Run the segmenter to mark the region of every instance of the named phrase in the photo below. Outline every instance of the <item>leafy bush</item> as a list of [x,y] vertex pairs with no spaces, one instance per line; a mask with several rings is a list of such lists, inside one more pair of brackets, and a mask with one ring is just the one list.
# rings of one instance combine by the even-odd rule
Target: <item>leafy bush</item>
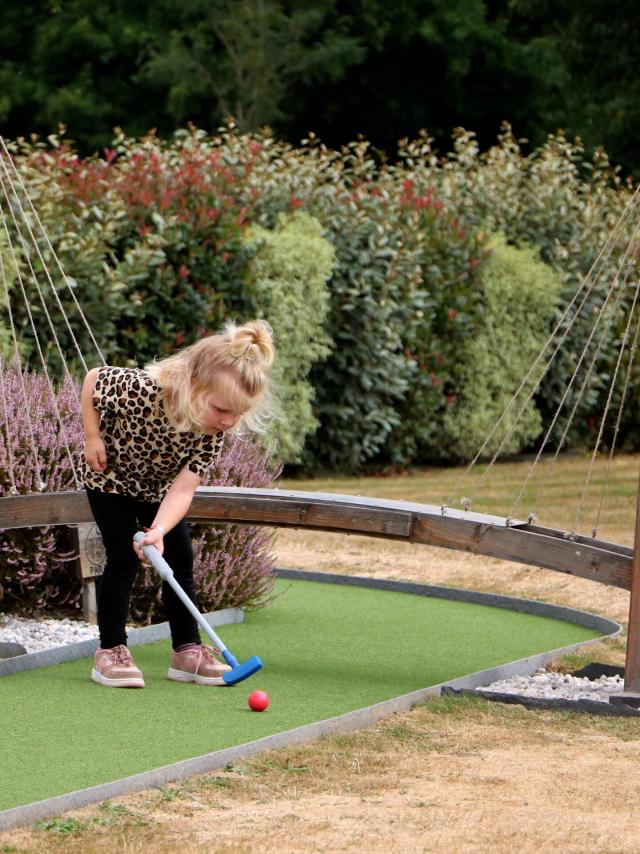
[[415,316],[415,291],[419,278],[419,271],[403,221],[398,219],[395,199],[386,194],[378,195],[372,163],[365,150],[355,149],[351,159],[346,160],[341,183],[311,200],[310,208],[326,229],[336,250],[337,264],[329,284],[332,296],[327,328],[334,344],[327,361],[312,370],[312,381],[316,388],[316,412],[321,428],[309,439],[307,461],[337,470],[356,471],[380,452],[400,419],[398,410],[408,390],[416,366],[403,347],[403,334],[410,317]]
[[[39,143],[15,145],[17,161],[66,268],[79,302],[87,307],[97,339],[110,361],[136,363],[187,343],[229,316],[245,318],[257,312],[269,286],[260,287],[260,257],[255,262],[246,227],[260,227],[280,236],[279,217],[302,211],[318,220],[336,255],[329,283],[330,303],[324,329],[331,351],[325,361],[301,372],[314,390],[311,413],[286,452],[297,459],[302,436],[315,418],[320,428],[308,438],[300,457],[309,470],[324,466],[355,472],[368,463],[401,465],[447,459],[451,451],[442,425],[464,382],[456,354],[479,330],[484,308],[477,279],[485,259],[484,233],[500,231],[511,246],[532,246],[562,280],[561,305],[572,297],[631,196],[600,150],[587,164],[580,146],[557,135],[526,156],[507,127],[494,147],[482,155],[472,134],[458,130],[451,154],[439,158],[426,137],[404,143],[398,164],[381,164],[365,141],[332,152],[312,137],[296,148],[267,134],[240,135],[232,128],[213,138],[196,130],[178,132],[174,141],[162,143],[152,136],[137,142],[121,136],[103,158],[81,159],[53,137],[54,148]],[[632,224],[601,261],[601,275],[544,382],[536,401],[544,421],[554,413],[589,334],[594,313],[617,272]],[[573,440],[577,439],[602,409],[617,354],[612,339],[595,371],[593,389],[579,406]],[[640,441],[633,417],[622,420],[627,441]],[[46,327],[35,293],[30,291],[38,325]],[[640,369],[633,369],[631,395],[640,392]],[[633,288],[626,288],[620,313],[629,308]],[[308,313],[292,319],[292,326],[308,323]],[[70,345],[68,332],[59,324],[65,351]],[[295,404],[308,411],[307,393]],[[615,322],[613,339],[620,336],[623,322]],[[80,343],[92,345],[85,330]],[[23,311],[20,328],[29,327]]]
[[344,470],[356,470],[380,451],[394,426],[398,423],[396,408],[406,390],[415,365],[404,353],[401,334],[407,317],[413,312],[411,293],[420,276],[403,223],[396,216],[397,201],[378,188],[376,164],[366,143],[350,145],[343,153],[328,150],[312,139],[297,149],[268,135],[240,136],[230,132],[219,139],[226,163],[240,176],[238,191],[254,223],[273,230],[280,215],[303,210],[321,222],[324,235],[334,247],[337,262],[328,284],[331,296],[326,330],[333,343],[329,357],[311,369],[310,380],[315,389],[314,412],[320,428],[307,439],[302,462],[310,470],[324,466]]
[[239,203],[236,193],[237,176],[228,168],[220,151],[206,141],[203,134],[176,134],[173,145],[166,145],[152,136],[138,143],[120,136],[115,143],[112,185],[124,202],[129,231],[119,248],[114,275],[124,284],[130,308],[124,317],[129,320],[118,341],[119,348],[129,356],[136,351],[139,361],[190,343],[206,331],[217,328],[230,316],[244,313],[246,309],[244,287],[247,276],[248,255],[243,239],[247,212]]
[[[414,250],[421,276],[414,298],[415,314],[407,320],[403,334],[405,354],[413,359],[417,368],[399,409],[400,423],[389,437],[385,450],[387,460],[395,466],[449,458],[450,450],[442,431],[443,419],[460,386],[460,354],[469,338],[482,323],[483,310],[480,279],[487,255],[485,235],[462,221],[451,203],[438,197],[433,188],[403,179],[399,198],[401,215],[407,218],[409,232],[415,235]],[[396,183],[403,176],[396,174]]]
[[[490,242],[491,254],[481,271],[479,279],[484,310],[484,321],[461,349],[459,355],[462,367],[457,398],[444,417],[443,426],[448,438],[447,445],[455,456],[468,461],[479,450],[506,408],[548,337],[555,304],[562,285],[560,278],[539,260],[534,250],[509,246],[499,237]],[[504,438],[511,434],[502,449],[504,453],[520,451],[536,439],[542,429],[542,418],[533,399],[523,410],[516,426],[514,422],[528,396],[540,378],[541,370],[537,369],[483,451],[485,456],[493,455]]]
[[[66,273],[71,292],[66,287],[46,241],[36,230],[43,257],[27,258],[23,247],[17,253],[35,320],[44,319],[35,280],[48,285],[42,262],[50,270],[66,315],[70,316],[83,354],[96,353],[90,330],[79,322],[73,296],[89,318],[93,335],[108,362],[142,363],[190,342],[244,308],[243,290],[248,258],[241,238],[245,216],[234,194],[234,175],[223,163],[219,154],[190,134],[183,134],[170,146],[150,137],[137,143],[121,135],[105,158],[79,159],[69,146],[52,136],[55,148],[45,150],[41,143],[18,145],[20,172],[48,237]],[[75,345],[50,293],[46,297],[53,307],[53,323],[64,353],[73,357]],[[24,305],[16,304],[23,340],[34,342]],[[38,333],[52,340],[54,334],[42,322]],[[21,248],[21,240],[13,227],[12,243]],[[50,342],[54,365],[60,368]]]
[[320,221],[336,252],[336,266],[329,282],[331,302],[327,328],[334,345],[328,359],[311,370],[311,380],[316,390],[314,410],[321,427],[308,439],[303,457],[306,468],[326,467],[356,472],[367,462],[405,464],[419,453],[430,454],[437,445],[438,423],[448,395],[448,374],[455,371],[455,340],[464,337],[473,318],[475,269],[484,257],[479,229],[463,222],[446,196],[439,199],[427,185],[408,183],[405,169],[380,168],[367,143],[354,143],[340,152],[328,150],[312,137],[299,149],[266,136],[250,137],[228,134],[223,140],[226,162],[243,177],[238,186],[254,221],[272,229],[281,213],[299,209],[308,211]]
[[252,265],[253,283],[251,287],[257,315],[266,318],[273,328],[277,345],[277,357],[274,367],[274,384],[278,402],[277,418],[274,422],[274,434],[278,444],[278,453],[285,462],[298,462],[306,437],[316,429],[318,423],[312,413],[313,390],[308,380],[309,373],[313,365],[323,360],[328,354],[330,340],[323,328],[329,308],[329,292],[327,283],[335,264],[335,253],[332,246],[322,235],[322,229],[318,221],[303,213],[296,213],[289,217],[281,215],[274,231],[257,226],[247,231],[247,240],[255,246],[256,254]]
[[[619,232],[606,252],[600,255],[631,198],[632,188],[622,183],[603,150],[596,150],[588,163],[580,142],[570,142],[563,135],[550,136],[545,144],[526,155],[506,125],[496,145],[482,154],[473,134],[462,130],[457,132],[452,153],[442,160],[436,157],[427,138],[405,145],[403,162],[412,180],[429,184],[452,203],[463,219],[473,225],[502,233],[510,244],[537,248],[541,260],[557,272],[563,282],[558,306],[568,305],[586,275],[596,266],[589,280],[594,285],[543,383],[537,399],[543,421],[551,420],[564,394],[579,357],[585,345],[606,292],[615,280],[636,223],[632,217]],[[614,331],[593,374],[593,387],[578,406],[569,442],[581,442],[589,423],[598,418],[603,409],[613,365],[617,357],[617,337]],[[625,318],[632,300],[632,289],[628,289],[620,304],[620,318]],[[571,390],[565,404],[569,409],[573,406],[577,392]],[[640,375],[636,374],[634,380],[635,394],[640,390]],[[558,421],[555,438],[562,427]]]

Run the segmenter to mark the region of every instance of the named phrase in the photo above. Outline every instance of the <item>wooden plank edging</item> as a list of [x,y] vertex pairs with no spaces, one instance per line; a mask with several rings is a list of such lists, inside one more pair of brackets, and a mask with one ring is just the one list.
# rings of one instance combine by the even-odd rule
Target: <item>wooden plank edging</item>
[[[439,507],[408,502],[388,501],[357,496],[272,489],[256,489],[229,487],[205,487],[197,490],[188,515],[190,521],[208,523],[237,523],[311,529],[363,535],[445,547],[555,570],[626,589],[631,587],[632,553],[623,547],[581,537],[574,541],[561,532],[520,523],[508,524],[506,518],[456,510],[443,511]],[[72,491],[53,494],[9,496],[0,499],[0,529],[53,525],[71,525],[92,520],[85,492]]]

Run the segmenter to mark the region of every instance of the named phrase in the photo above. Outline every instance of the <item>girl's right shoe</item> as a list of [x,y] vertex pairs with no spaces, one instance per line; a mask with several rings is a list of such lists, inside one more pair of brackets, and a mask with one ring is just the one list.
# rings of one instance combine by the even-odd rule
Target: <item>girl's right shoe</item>
[[122,644],[114,648],[98,649],[95,654],[94,665],[91,675],[92,681],[107,687],[134,688],[143,688],[145,685],[142,673],[136,665],[127,647]]
[[218,686],[225,686],[224,675],[233,669],[228,665],[220,660],[215,656],[221,654],[219,650],[207,645],[190,644],[189,648],[172,651],[171,663],[166,678],[176,681],[196,683],[201,685]]

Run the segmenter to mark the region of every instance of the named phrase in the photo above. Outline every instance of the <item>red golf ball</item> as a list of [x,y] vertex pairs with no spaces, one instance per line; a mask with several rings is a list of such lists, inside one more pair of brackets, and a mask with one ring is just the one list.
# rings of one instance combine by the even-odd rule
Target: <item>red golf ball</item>
[[252,692],[248,697],[248,706],[254,711],[262,712],[269,706],[269,697],[267,693],[262,691],[257,690]]

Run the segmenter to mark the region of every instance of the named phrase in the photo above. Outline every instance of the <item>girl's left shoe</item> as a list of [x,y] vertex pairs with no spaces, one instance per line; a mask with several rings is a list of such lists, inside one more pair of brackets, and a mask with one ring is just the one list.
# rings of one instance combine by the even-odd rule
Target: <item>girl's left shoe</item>
[[180,651],[176,650],[172,651],[171,665],[167,673],[167,678],[175,681],[186,682],[192,682],[203,685],[220,686],[226,685],[223,679],[223,675],[231,670],[230,666],[216,658],[216,653],[220,655],[220,650],[204,645],[192,645],[187,649]]
[[126,645],[120,645],[113,648],[99,649],[95,652],[94,663],[91,675],[93,681],[106,687],[127,688],[141,688],[145,686],[144,680],[141,672],[135,663]]

